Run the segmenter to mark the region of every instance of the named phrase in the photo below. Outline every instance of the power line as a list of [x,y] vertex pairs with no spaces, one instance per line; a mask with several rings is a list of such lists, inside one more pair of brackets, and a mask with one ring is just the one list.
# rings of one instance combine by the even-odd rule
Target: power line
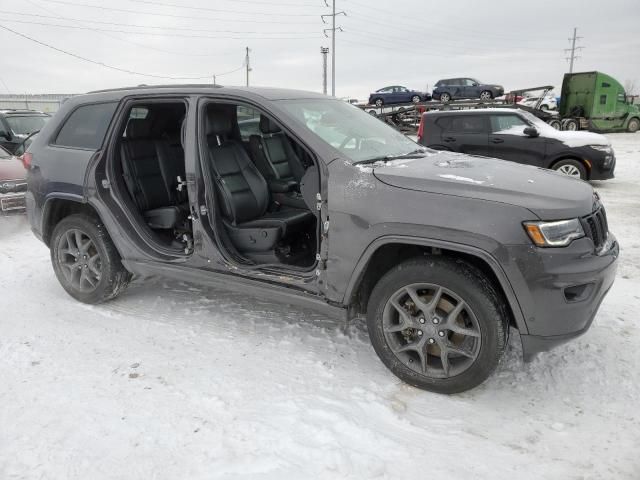
[[0,21],[12,23],[16,23],[32,25],[47,26],[83,30],[122,33],[134,35],[168,37],[189,38],[212,39],[246,40],[249,39],[272,40],[290,40],[318,38],[318,36],[295,36],[282,37],[234,36],[222,35],[218,36],[206,35],[192,35],[176,33],[163,33],[149,32],[133,31],[110,29],[102,29],[97,27],[73,25],[64,25],[51,23],[22,20],[0,18]]
[[[214,21],[234,22],[255,23],[278,24],[291,24],[291,22],[280,21],[276,20],[270,20],[236,19],[237,18],[230,19],[196,16],[183,15],[154,12],[100,6],[62,0],[41,0],[41,1],[72,6],[90,8],[106,11],[129,13],[164,17]],[[314,22],[302,22],[297,20],[294,22],[298,25],[302,24],[315,25],[317,24]]]
[[[118,67],[84,57],[74,53],[64,50],[21,33],[0,24],[0,28],[10,32],[18,36],[53,50],[86,62],[106,68],[125,73],[161,79],[178,80],[198,80],[211,78],[211,74],[204,76],[183,76],[185,77],[168,76],[139,72]],[[221,74],[217,74],[217,76],[225,75],[242,69],[245,65],[235,70]]]
[[250,12],[244,11],[223,9],[206,7],[202,7],[188,6],[179,4],[160,2],[152,0],[128,0],[132,2],[158,6],[177,8],[188,10],[206,11],[222,13],[230,13],[248,15],[276,16],[297,17],[315,17],[317,14],[284,13],[262,12]]
[[309,33],[308,31],[286,31],[264,32],[229,30],[221,30],[201,29],[190,27],[157,26],[153,25],[142,25],[94,20],[65,17],[58,15],[44,15],[29,13],[16,12],[3,10],[0,14],[4,14],[51,19],[58,19],[73,22],[118,26],[132,28],[152,29],[197,32],[222,33],[247,34],[253,34],[257,33],[264,34],[298,34],[305,35]]

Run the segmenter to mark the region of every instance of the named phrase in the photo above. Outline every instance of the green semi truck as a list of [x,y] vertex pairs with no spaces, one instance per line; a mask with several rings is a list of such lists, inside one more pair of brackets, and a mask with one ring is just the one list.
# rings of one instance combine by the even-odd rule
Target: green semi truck
[[635,132],[640,129],[640,107],[632,103],[633,98],[626,94],[622,85],[612,77],[603,73],[594,71],[595,72],[571,73],[565,74],[563,80],[559,110],[560,121],[562,130],[578,130],[583,129],[595,131],[624,131]]

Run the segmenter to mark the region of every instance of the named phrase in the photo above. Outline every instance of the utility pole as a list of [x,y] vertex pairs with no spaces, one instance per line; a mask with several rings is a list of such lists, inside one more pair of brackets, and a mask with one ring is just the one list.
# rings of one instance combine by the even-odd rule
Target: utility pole
[[[332,0],[332,13],[330,14],[321,15],[322,22],[326,24],[325,17],[332,17],[332,27],[330,28],[324,29],[324,36],[328,38],[327,31],[331,31],[332,33],[331,62],[332,66],[331,70],[332,80],[332,96],[335,96],[335,50],[336,52],[335,43],[335,36],[336,30],[343,31],[341,27],[336,27],[336,15],[346,15],[345,11],[336,12],[336,6],[335,4],[336,0]],[[326,0],[325,0],[325,4],[328,8],[329,5]]]
[[216,75],[213,75],[213,85],[215,88],[216,84]]
[[323,94],[326,95],[327,93],[327,55],[329,52],[329,48],[327,47],[321,47],[320,51],[322,55],[323,61]]
[[245,65],[246,67],[246,86],[249,87],[249,74],[252,70],[250,67],[250,59],[249,54],[250,50],[249,47],[246,47]]
[[576,47],[576,41],[584,37],[577,36],[577,27],[575,27],[573,32],[573,36],[574,37],[567,39],[573,43],[570,49],[565,49],[565,52],[571,52],[570,57],[566,57],[566,60],[570,61],[569,73],[573,72],[574,61],[580,57],[576,55],[576,50],[581,50],[585,47],[580,46]]

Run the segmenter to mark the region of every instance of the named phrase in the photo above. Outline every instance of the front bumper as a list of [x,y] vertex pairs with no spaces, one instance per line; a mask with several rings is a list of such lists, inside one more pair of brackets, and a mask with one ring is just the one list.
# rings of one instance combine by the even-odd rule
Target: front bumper
[[566,248],[542,248],[523,246],[509,246],[511,258],[517,259],[511,267],[510,278],[516,279],[514,287],[518,295],[521,307],[524,314],[527,332],[521,332],[521,336],[525,360],[529,360],[536,354],[566,342],[586,332],[591,325],[604,298],[614,282],[619,252],[619,246],[614,236],[610,233],[606,245],[601,252],[595,254],[592,241],[587,238],[578,239]]
[[612,158],[606,167],[604,165],[604,158],[600,159],[597,161],[591,161],[592,163],[589,180],[605,180],[614,178],[614,174],[616,162],[615,154],[611,153]]

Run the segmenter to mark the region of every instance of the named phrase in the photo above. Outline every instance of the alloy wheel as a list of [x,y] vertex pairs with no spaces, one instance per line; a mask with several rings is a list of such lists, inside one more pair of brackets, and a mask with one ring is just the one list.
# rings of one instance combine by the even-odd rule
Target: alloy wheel
[[438,285],[421,283],[406,286],[400,289],[389,298],[383,312],[383,330],[386,342],[398,360],[419,374],[434,378],[448,378],[461,374],[472,366],[479,354],[481,345],[481,333],[478,320],[468,304],[457,293]]
[[101,257],[92,239],[84,232],[78,229],[69,229],[60,239],[57,246],[57,259],[61,270],[66,279],[73,288],[81,292],[91,292],[96,288],[101,279],[102,273]]
[[574,177],[580,178],[580,173],[579,169],[575,166],[573,165],[567,164],[560,166],[557,170],[558,172]]
[[491,95],[490,92],[486,91],[482,91],[484,92],[481,92],[480,97],[481,100],[489,100],[491,99]]

